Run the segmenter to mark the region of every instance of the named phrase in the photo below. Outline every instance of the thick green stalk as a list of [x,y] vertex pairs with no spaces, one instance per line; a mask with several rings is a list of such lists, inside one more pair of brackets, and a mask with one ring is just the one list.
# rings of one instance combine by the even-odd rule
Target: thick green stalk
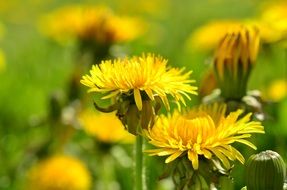
[[135,190],[143,190],[143,137],[141,135],[137,135],[136,137],[135,152]]

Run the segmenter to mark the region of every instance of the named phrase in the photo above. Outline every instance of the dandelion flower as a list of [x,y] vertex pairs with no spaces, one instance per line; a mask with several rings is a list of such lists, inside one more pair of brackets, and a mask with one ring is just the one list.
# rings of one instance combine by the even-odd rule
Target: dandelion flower
[[90,88],[88,92],[99,92],[108,94],[102,98],[105,99],[121,95],[133,96],[138,110],[142,110],[142,102],[144,98],[147,99],[154,100],[157,96],[161,99],[165,106],[169,109],[169,103],[166,95],[170,95],[175,99],[177,103],[180,101],[185,105],[184,96],[190,100],[189,94],[196,94],[197,87],[189,85],[195,82],[194,80],[190,80],[189,78],[191,71],[184,73],[184,69],[180,69],[167,67],[167,61],[161,57],[150,54],[137,57],[119,59],[103,61],[98,65],[94,65],[91,70],[89,75],[83,76],[81,83]]
[[255,145],[254,145],[246,139],[250,137],[252,133],[264,133],[264,129],[260,122],[250,121],[251,113],[241,117],[242,110],[232,112],[227,116],[225,116],[226,106],[219,104],[213,104],[209,105],[203,105],[196,109],[190,111],[190,112],[181,116],[177,111],[171,116],[165,116],[161,115],[156,122],[154,126],[144,131],[151,144],[158,148],[146,151],[152,155],[163,156],[170,156],[164,161],[167,163],[171,162],[176,159],[182,156],[187,156],[192,163],[193,167],[196,171],[199,167],[199,159],[212,159],[215,157],[219,159],[226,168],[230,168],[230,164],[229,160],[238,160],[242,163],[244,163],[244,158],[240,152],[231,145],[236,142],[244,144],[254,149],[256,149]]
[[85,110],[80,114],[79,119],[82,125],[84,130],[89,134],[97,138],[99,141],[107,143],[126,142],[131,142],[134,140],[134,136],[133,136],[125,131],[123,124],[121,122],[116,116],[114,112],[108,113],[100,113],[102,112],[97,113],[94,111],[89,110]]
[[33,167],[29,173],[28,178],[28,189],[47,190],[86,190],[90,189],[91,185],[91,177],[89,172],[83,162],[75,158],[69,156],[61,155],[57,155],[42,161]]

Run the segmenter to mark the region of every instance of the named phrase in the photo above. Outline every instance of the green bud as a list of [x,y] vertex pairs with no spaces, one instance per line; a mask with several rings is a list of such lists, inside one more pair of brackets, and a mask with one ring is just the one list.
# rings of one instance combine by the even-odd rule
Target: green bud
[[265,189],[276,190],[283,190],[283,187],[285,175],[285,164],[283,160],[280,155],[276,152],[269,150],[262,152],[258,154],[252,155],[248,160],[246,166],[246,181],[247,189],[250,190],[261,190]]

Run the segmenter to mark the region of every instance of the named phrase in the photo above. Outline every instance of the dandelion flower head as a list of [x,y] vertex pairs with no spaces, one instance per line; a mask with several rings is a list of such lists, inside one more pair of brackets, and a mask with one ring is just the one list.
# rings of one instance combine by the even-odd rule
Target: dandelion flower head
[[90,75],[83,76],[81,83],[90,88],[88,92],[99,92],[108,94],[101,99],[105,99],[118,96],[119,95],[125,95],[134,97],[134,100],[138,110],[142,110],[142,104],[143,98],[147,98],[153,100],[157,97],[159,97],[167,108],[170,108],[167,96],[169,95],[173,97],[180,108],[179,102],[181,102],[185,105],[184,95],[188,99],[190,99],[190,94],[196,94],[197,87],[190,85],[196,81],[189,79],[191,71],[184,73],[184,69],[171,68],[167,66],[167,60],[162,58],[162,57],[151,54],[143,54],[142,56],[129,58],[121,58],[119,59],[102,61],[100,65],[94,65],[90,71]]
[[251,113],[248,114],[242,117],[243,110],[234,111],[225,117],[226,105],[216,104],[203,105],[181,116],[177,111],[172,115],[159,117],[154,126],[145,131],[145,134],[149,140],[149,142],[158,148],[146,151],[151,155],[164,156],[168,156],[165,162],[168,163],[182,156],[187,156],[192,163],[193,167],[196,171],[199,167],[199,160],[203,158],[208,159],[218,158],[222,163],[225,168],[230,168],[230,164],[229,160],[239,160],[242,164],[245,161],[243,155],[231,145],[236,142],[244,144],[256,150],[256,146],[246,139],[250,138],[252,133],[264,133],[264,129],[260,122],[250,121]]

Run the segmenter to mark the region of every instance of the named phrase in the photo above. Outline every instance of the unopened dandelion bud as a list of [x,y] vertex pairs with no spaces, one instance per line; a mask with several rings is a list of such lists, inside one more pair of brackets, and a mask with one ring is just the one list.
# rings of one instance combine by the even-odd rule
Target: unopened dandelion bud
[[219,88],[220,88],[222,97],[228,100],[232,99],[235,100],[239,100],[246,95],[246,89],[249,76],[255,62],[258,53],[259,45],[259,32],[256,28],[252,27],[237,26],[233,28],[227,33],[219,44],[215,54],[214,65],[215,72]]
[[261,190],[266,189],[282,190],[283,188],[284,180],[286,173],[285,168],[285,164],[283,160],[280,155],[276,152],[269,150],[262,152],[258,154],[252,155],[249,159],[246,166],[246,181],[247,189],[250,190]]

